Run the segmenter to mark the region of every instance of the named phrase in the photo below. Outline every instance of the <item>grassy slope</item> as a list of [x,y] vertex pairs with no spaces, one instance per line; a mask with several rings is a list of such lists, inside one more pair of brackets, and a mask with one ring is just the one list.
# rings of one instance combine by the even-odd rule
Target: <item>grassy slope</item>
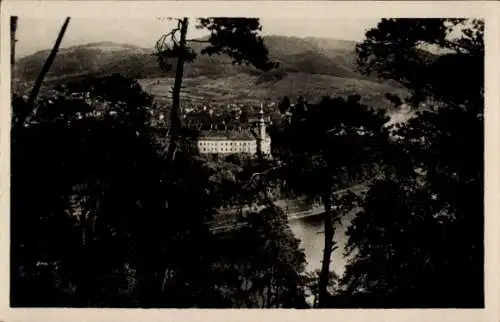
[[[326,75],[299,73],[290,73],[281,80],[257,83],[255,77],[244,73],[240,73],[224,78],[211,78],[202,76],[194,78],[188,78],[184,80],[183,98],[197,103],[201,101],[223,103],[256,102],[262,100],[281,100],[286,94],[293,99],[300,95],[312,101],[326,95],[344,96],[349,94],[362,93],[364,102],[376,108],[384,107],[387,103],[384,97],[385,92],[396,90],[389,85],[363,80]],[[146,90],[155,95],[159,102],[169,104],[170,90],[173,85],[173,78],[155,78],[141,79],[140,83]]]

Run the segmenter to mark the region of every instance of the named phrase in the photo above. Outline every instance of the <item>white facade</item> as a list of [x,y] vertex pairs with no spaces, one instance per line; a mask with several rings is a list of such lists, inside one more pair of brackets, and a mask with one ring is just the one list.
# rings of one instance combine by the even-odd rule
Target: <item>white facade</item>
[[201,138],[197,143],[198,151],[202,154],[224,154],[245,153],[249,153],[251,154],[256,153],[256,140],[235,140],[225,139],[205,138]]
[[271,153],[271,140],[269,136],[267,134],[262,142],[262,153],[265,155],[270,155]]
[[[253,154],[257,153],[257,139],[249,140],[236,140],[225,138],[200,138],[197,143],[198,151],[202,154],[231,154],[244,153]],[[269,136],[265,136],[267,137],[262,141],[262,153],[267,155],[271,153],[271,141]]]
[[271,155],[271,139],[266,130],[266,122],[264,116],[262,105],[256,120],[257,126],[254,132],[247,129],[241,129],[229,132],[223,131],[206,131],[194,140],[186,140],[179,143],[179,148],[188,151],[196,152],[200,154],[238,154],[242,153],[254,155],[258,150],[258,144],[261,144],[262,155]]
[[265,121],[264,116],[262,105],[259,112],[259,117],[257,121],[257,134],[258,138],[253,137],[250,135],[244,136],[236,134],[234,137],[221,135],[209,136],[201,136],[196,143],[196,147],[200,154],[235,154],[240,153],[257,154],[259,141],[261,145],[262,154],[267,155],[271,155],[271,140],[266,131]]

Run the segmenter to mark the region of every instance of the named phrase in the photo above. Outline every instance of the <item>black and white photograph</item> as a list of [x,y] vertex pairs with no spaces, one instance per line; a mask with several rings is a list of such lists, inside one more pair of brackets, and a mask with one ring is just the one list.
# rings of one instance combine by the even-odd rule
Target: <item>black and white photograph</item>
[[204,15],[169,15],[167,10],[148,17],[74,16],[61,10],[60,15],[10,15],[10,189],[9,306],[15,308],[269,309],[480,309],[485,307],[485,157],[485,27],[489,22],[482,17],[390,17],[339,17],[250,16]]

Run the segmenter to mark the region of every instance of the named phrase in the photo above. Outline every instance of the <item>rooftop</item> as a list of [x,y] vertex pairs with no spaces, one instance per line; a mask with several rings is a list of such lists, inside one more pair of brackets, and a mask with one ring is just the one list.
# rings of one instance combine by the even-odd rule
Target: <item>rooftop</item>
[[199,139],[206,140],[233,140],[250,141],[254,141],[256,138],[250,131],[246,130],[240,131],[202,131],[200,134]]

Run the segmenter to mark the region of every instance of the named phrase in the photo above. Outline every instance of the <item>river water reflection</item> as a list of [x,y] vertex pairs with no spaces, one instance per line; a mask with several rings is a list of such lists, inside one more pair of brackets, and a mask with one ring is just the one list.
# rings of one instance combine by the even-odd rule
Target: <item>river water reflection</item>
[[[291,228],[296,237],[301,240],[301,246],[305,252],[308,264],[307,265],[307,271],[313,271],[321,268],[321,264],[324,244],[324,226],[322,218],[322,215],[293,220],[289,222]],[[346,230],[356,211],[354,211],[344,216],[343,221],[337,224],[335,232],[335,240],[339,248],[332,253],[332,267],[336,274],[342,275],[345,269],[347,259],[343,255],[346,242],[347,241]]]

